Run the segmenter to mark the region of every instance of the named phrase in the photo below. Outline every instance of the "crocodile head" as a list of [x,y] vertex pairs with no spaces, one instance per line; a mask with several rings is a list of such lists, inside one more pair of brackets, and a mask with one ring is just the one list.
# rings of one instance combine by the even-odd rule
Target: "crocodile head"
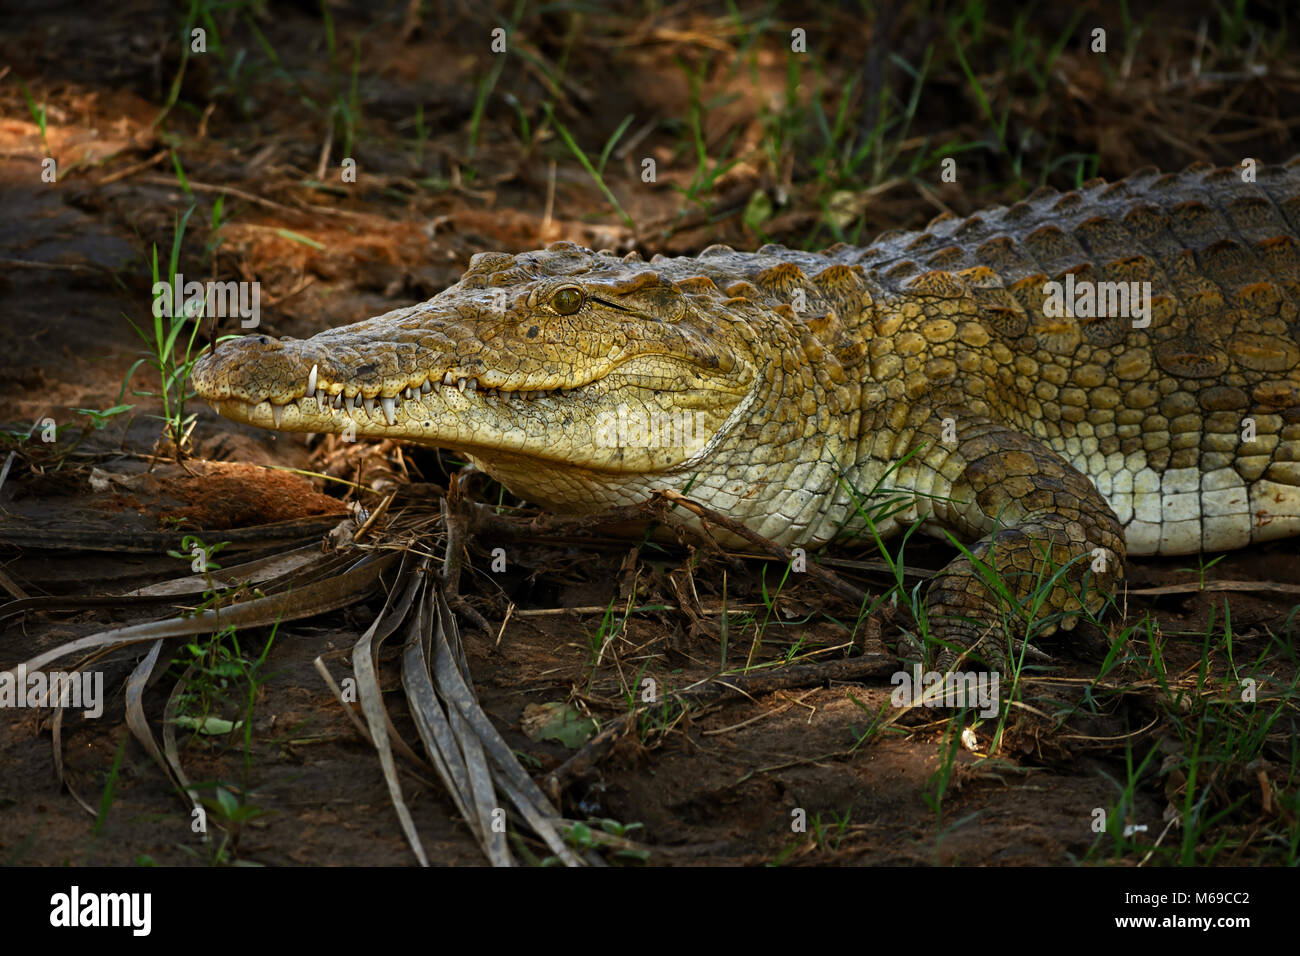
[[521,496],[546,504],[569,504],[579,489],[617,484],[620,477],[699,469],[719,444],[731,440],[762,379],[763,337],[738,314],[707,308],[707,303],[725,299],[710,279],[679,283],[654,263],[594,253],[569,243],[557,243],[545,250],[517,255],[480,253],[460,281],[430,301],[300,340],[247,336],[225,341],[195,364],[192,381],[198,393],[227,418],[273,429],[393,438],[462,452]]

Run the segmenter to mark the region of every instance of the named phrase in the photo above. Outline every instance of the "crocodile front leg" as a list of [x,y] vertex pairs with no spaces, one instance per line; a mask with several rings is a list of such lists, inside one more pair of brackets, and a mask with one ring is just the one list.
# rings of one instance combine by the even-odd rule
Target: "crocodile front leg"
[[[951,667],[963,650],[981,647],[977,659],[996,663],[995,647],[1007,636],[1023,637],[1031,613],[1039,620],[1066,611],[1062,621],[1041,628],[1039,635],[1074,626],[1081,606],[1096,614],[1124,575],[1125,539],[1120,521],[1092,482],[1046,445],[1025,434],[986,420],[951,414],[948,425],[957,424],[957,442],[943,445],[942,417],[923,428],[917,438],[928,442],[920,457],[938,475],[950,476],[951,489],[945,500],[931,501],[930,532],[942,528],[971,543],[968,551],[948,564],[930,584],[925,601],[931,636],[944,647],[937,660],[941,670]],[[1004,634],[1007,603],[979,568],[981,564],[996,574],[1019,605],[1010,615],[1018,634]],[[1042,600],[1036,611],[1027,599],[1042,588]]]

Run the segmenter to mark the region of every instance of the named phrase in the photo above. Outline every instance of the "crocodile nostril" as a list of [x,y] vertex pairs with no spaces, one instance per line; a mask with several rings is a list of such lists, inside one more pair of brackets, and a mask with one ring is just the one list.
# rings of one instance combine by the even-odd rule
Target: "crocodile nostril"
[[258,337],[258,343],[264,345],[270,342],[270,338],[264,335]]

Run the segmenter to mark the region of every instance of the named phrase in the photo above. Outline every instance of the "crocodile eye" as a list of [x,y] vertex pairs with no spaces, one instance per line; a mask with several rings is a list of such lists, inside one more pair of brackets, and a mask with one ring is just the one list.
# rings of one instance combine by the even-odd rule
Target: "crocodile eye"
[[560,288],[553,296],[551,303],[556,312],[562,315],[573,315],[582,307],[584,296],[580,290],[572,287]]

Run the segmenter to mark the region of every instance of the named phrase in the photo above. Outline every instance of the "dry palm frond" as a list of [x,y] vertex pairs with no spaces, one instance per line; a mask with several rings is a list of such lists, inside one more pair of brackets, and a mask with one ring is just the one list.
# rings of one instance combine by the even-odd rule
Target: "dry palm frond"
[[481,708],[468,677],[468,669],[455,619],[431,576],[431,560],[406,553],[386,606],[354,648],[352,658],[360,703],[383,768],[392,801],[413,852],[422,863],[428,863],[404,800],[392,752],[392,736],[377,677],[376,660],[381,644],[404,624],[405,647],[402,660],[402,685],[419,734],[437,774],[488,860],[495,866],[514,864],[505,840],[505,807],[496,795],[500,791],[516,812],[565,865],[582,865],[583,861],[565,845],[558,829],[562,819],[522,767]]
[[[375,747],[402,830],[420,864],[429,864],[401,789],[395,756],[440,780],[491,864],[514,865],[504,829],[508,813],[531,829],[559,861],[572,866],[589,862],[567,847],[560,833],[566,824],[520,764],[477,702],[455,618],[435,581],[432,562],[420,540],[441,533],[440,523],[415,514],[394,516],[386,538],[406,541],[402,547],[352,544],[350,526],[337,536],[348,543],[326,554],[317,543],[282,550],[239,565],[173,579],[112,598],[24,598],[0,607],[0,619],[37,610],[72,609],[102,604],[143,605],[196,595],[209,597],[211,606],[155,621],[108,629],[41,652],[21,666],[31,673],[73,656],[78,672],[134,644],[149,647],[125,680],[125,716],[129,729],[193,810],[201,808],[198,793],[185,774],[175,732],[176,706],[194,666],[177,681],[163,710],[161,747],[145,712],[144,692],[155,678],[166,640],[236,628],[278,625],[359,604],[382,585],[387,587],[387,601],[351,651],[366,739]],[[404,639],[400,682],[429,761],[420,758],[393,728],[380,691],[378,665],[380,646],[395,633]],[[51,700],[55,767],[60,779],[86,811],[96,813],[73,789],[63,774],[62,727],[64,708]],[[338,693],[321,659],[315,665]],[[395,567],[395,576],[380,582]]]

